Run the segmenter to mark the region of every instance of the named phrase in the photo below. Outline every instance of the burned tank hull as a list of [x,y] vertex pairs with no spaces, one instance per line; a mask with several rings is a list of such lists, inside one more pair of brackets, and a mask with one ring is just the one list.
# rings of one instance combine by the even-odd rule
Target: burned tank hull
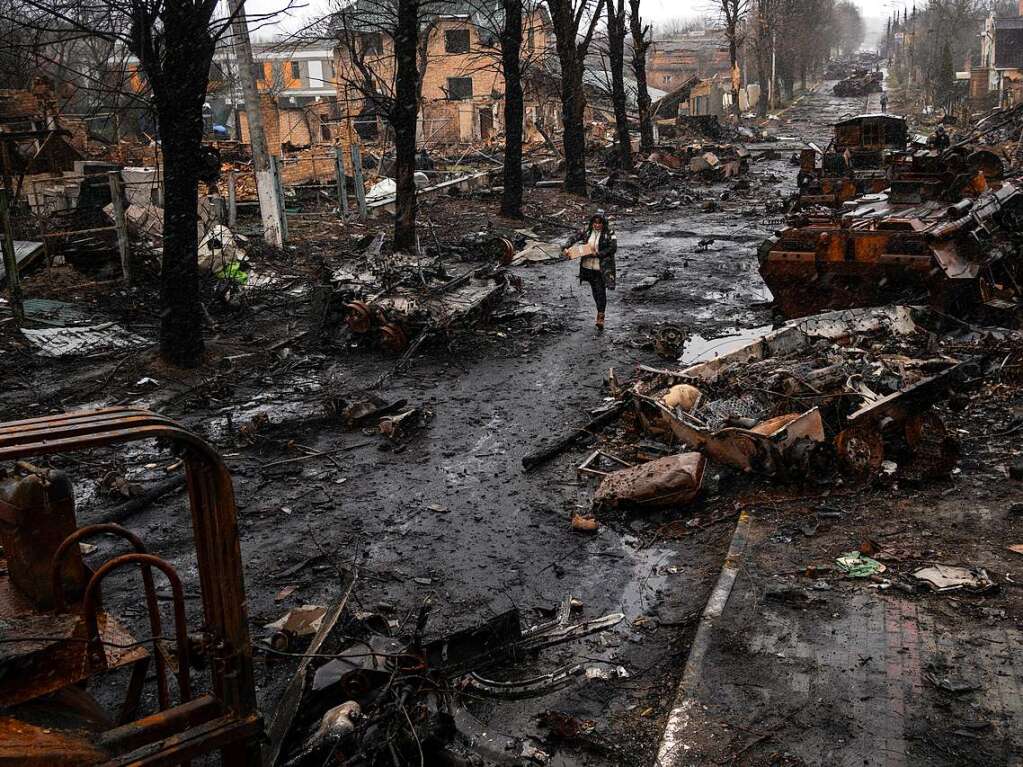
[[889,186],[888,165],[894,153],[905,150],[908,138],[908,127],[905,118],[887,114],[862,114],[834,124],[834,138],[826,151],[813,147],[801,151],[799,158],[800,170],[797,180],[799,191],[792,208],[798,210],[820,206],[836,208],[862,195],[881,192]]
[[861,70],[838,82],[833,88],[834,95],[841,97],[851,97],[864,96],[871,93],[882,92],[883,73],[879,71],[865,71]]
[[897,205],[885,200],[871,201],[847,213],[804,219],[782,230],[762,244],[759,250],[760,273],[773,294],[777,308],[789,319],[829,310],[875,305],[895,300],[927,303],[945,313],[960,314],[979,303],[989,301],[1016,303],[1022,276],[1017,242],[1023,241],[1023,192],[1012,183],[997,189],[988,189],[975,199],[965,199],[954,205],[932,199],[916,205]]

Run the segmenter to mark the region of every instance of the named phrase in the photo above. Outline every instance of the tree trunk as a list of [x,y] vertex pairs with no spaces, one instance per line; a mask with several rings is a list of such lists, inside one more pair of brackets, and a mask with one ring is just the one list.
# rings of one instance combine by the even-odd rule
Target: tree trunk
[[617,10],[615,0],[611,0],[607,3],[608,23],[608,49],[612,80],[612,100],[616,125],[616,135],[620,167],[627,171],[633,170],[633,163],[627,114],[626,95],[624,81],[624,53],[625,21],[624,0],[617,0]]
[[202,335],[197,262],[198,236],[198,208],[197,195],[203,121],[201,107],[206,87],[203,82],[198,101],[187,97],[187,83],[179,91],[185,98],[156,100],[163,157],[164,189],[163,251],[161,273],[161,312],[160,349],[162,357],[172,364],[183,367],[193,367],[199,363],[204,347]]
[[757,112],[758,117],[766,117],[769,107],[768,101],[770,74],[769,52],[765,41],[761,39],[757,41],[755,52],[757,62],[758,78],[760,85],[760,91],[758,99]]
[[504,188],[500,212],[504,216],[511,218],[522,218],[523,179],[522,174],[522,151],[524,111],[520,56],[522,40],[522,0],[503,0],[505,19],[502,35],[502,64],[505,86],[504,120],[505,126],[505,144],[503,174]]
[[[582,80],[586,46],[579,41],[579,25],[573,2],[569,0],[548,0],[554,31],[561,72],[561,92],[565,165],[565,192],[586,196],[585,143],[584,117],[585,99]],[[599,7],[594,13],[602,12]]]
[[741,111],[739,101],[739,83],[737,59],[736,31],[733,24],[728,36],[729,42],[729,58],[731,67],[730,72],[733,112],[737,120],[741,117]]
[[654,150],[654,137],[651,110],[651,100],[647,85],[646,60],[646,53],[649,43],[646,39],[646,33],[643,28],[639,12],[640,0],[630,0],[630,23],[633,45],[632,67],[637,81],[637,95],[640,129],[640,147],[642,152],[648,153]]
[[395,163],[396,203],[394,242],[394,251],[414,252],[416,243],[416,191],[414,178],[416,154],[416,127],[418,112],[418,79],[417,53],[419,10],[419,0],[399,0],[398,4],[395,40],[396,63],[395,96],[391,119],[395,135],[396,158]]
[[574,59],[568,66],[562,61],[562,104],[564,152],[566,165],[564,188],[566,192],[586,196],[585,139],[584,117],[585,105],[585,97],[582,84],[582,67],[575,64]]

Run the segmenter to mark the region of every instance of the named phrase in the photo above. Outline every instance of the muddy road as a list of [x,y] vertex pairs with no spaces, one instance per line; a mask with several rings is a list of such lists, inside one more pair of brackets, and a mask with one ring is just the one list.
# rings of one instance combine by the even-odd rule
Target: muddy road
[[[728,545],[733,523],[712,524],[678,540],[663,541],[656,531],[676,514],[635,515],[604,520],[597,534],[575,532],[568,521],[574,509],[587,510],[594,485],[575,476],[585,450],[573,449],[532,472],[523,472],[520,459],[543,442],[585,422],[606,395],[604,383],[611,367],[624,378],[636,364],[664,365],[651,348],[650,335],[665,323],[683,326],[693,335],[684,357],[726,348],[727,336],[770,325],[769,295],[756,270],[756,247],[780,222],[779,201],[794,189],[795,170],[788,160],[804,138],[826,145],[831,122],[869,107],[862,99],[837,99],[826,85],[788,110],[773,129],[780,141],[755,145],[748,190],[730,181],[705,190],[704,203],[617,221],[619,288],[610,295],[606,331],[597,333],[589,288],[578,283],[575,262],[516,268],[525,285],[517,300],[543,316],[534,334],[506,333],[499,323],[418,355],[408,371],[389,380],[381,394],[432,410],[431,424],[401,449],[384,449],[379,437],[341,430],[310,404],[323,391],[326,368],[341,389],[365,386],[394,362],[367,354],[297,359],[287,374],[216,395],[210,410],[176,413],[160,392],[140,394],[134,402],[170,411],[223,450],[235,481],[253,637],[266,637],[265,625],[300,604],[328,604],[339,594],[339,568],[357,568],[356,606],[400,622],[403,628],[427,598],[433,603],[427,634],[439,637],[517,606],[526,624],[541,622],[568,595],[581,602],[580,619],[620,612],[626,617],[614,630],[544,653],[535,663],[501,671],[506,678],[532,676],[580,659],[603,662],[615,678],[582,681],[542,698],[503,704],[474,703],[473,712],[493,730],[521,738],[544,738],[535,717],[549,708],[594,721],[603,747],[560,747],[552,763],[649,764],[686,655],[687,644]],[[197,588],[188,527],[179,497],[169,497],[134,517],[129,524]],[[263,710],[270,712],[295,663],[271,656],[256,667]],[[727,503],[730,479],[710,472],[696,516]],[[240,447],[228,437],[234,427],[261,413],[270,420],[253,442]],[[153,454],[131,453],[127,471],[139,481],[160,476]],[[289,443],[330,456],[286,463]],[[81,497],[83,522],[101,511],[87,493]],[[131,600],[131,591],[112,583],[107,599]],[[632,289],[651,275],[660,279],[647,290]],[[106,403],[101,392],[73,406]]]

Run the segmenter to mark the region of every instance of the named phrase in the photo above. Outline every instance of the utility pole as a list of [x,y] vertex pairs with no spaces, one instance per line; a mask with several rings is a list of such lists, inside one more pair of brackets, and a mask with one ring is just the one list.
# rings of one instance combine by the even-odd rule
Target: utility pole
[[772,30],[771,55],[771,80],[769,86],[769,102],[772,109],[776,108],[775,96],[776,68],[776,30]]
[[283,208],[278,197],[278,189],[270,161],[260,109],[260,96],[257,88],[252,53],[245,12],[243,7],[245,0],[230,0],[229,5],[233,17],[234,51],[248,120],[249,134],[265,241],[280,249],[284,243],[284,228],[281,218]]

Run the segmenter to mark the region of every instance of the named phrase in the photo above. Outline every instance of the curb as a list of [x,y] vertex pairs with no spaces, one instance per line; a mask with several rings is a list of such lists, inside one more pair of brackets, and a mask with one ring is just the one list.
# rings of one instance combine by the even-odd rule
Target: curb
[[740,515],[722,570],[703,611],[661,740],[654,767],[685,767],[688,763],[685,759],[690,748],[687,741],[688,730],[691,724],[690,710],[698,703],[692,695],[700,681],[705,656],[710,644],[712,631],[716,622],[723,613],[738,573],[740,560],[747,544],[751,523],[751,516],[744,510]]

